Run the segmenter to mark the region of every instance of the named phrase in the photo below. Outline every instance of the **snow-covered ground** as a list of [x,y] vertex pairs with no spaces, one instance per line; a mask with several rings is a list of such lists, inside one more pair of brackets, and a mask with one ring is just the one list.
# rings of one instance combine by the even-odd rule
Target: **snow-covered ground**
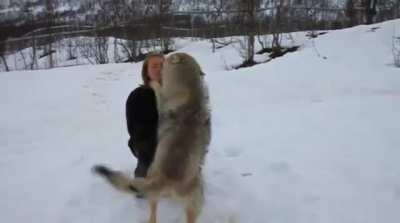
[[[242,61],[233,47],[225,47],[212,54],[209,41],[185,42],[180,50],[191,54],[199,61],[207,75],[213,112],[213,137],[204,171],[206,186],[206,201],[199,222],[220,223],[396,223],[400,220],[400,70],[394,67],[391,49],[393,29],[400,26],[400,20],[330,32],[312,41],[305,41],[301,50],[270,62],[245,69],[227,71],[225,66]],[[92,175],[90,169],[94,164],[105,163],[117,169],[132,173],[136,163],[128,148],[124,109],[126,97],[140,82],[140,63],[134,64],[113,64],[94,66],[87,65],[57,69],[0,73],[0,222],[74,223],[133,222],[146,222],[148,211],[147,202],[116,191],[101,179]],[[178,203],[166,200],[159,206],[159,222],[184,222],[183,213]],[[375,31],[370,31],[372,27],[381,27]],[[306,39],[298,34],[295,38]]]

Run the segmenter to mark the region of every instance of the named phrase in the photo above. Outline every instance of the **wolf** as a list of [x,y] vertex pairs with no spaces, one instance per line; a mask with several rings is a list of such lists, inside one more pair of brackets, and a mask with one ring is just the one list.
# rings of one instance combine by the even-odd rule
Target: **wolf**
[[154,159],[145,178],[138,178],[132,179],[125,174],[102,165],[94,166],[93,171],[104,178],[117,189],[131,193],[145,193],[148,199],[150,208],[149,223],[157,223],[157,205],[160,199],[164,197],[178,198],[182,203],[185,210],[187,223],[195,223],[201,211],[204,202],[202,168],[211,138],[211,118],[208,103],[208,93],[203,80],[204,74],[196,60],[191,56],[185,53],[175,53],[167,57],[163,65],[161,84],[155,83],[150,83],[155,92],[159,114],[158,142]]

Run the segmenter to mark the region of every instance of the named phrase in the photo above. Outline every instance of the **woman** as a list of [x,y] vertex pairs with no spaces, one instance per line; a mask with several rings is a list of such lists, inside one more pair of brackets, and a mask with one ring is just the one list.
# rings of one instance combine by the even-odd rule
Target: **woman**
[[152,88],[152,82],[156,82],[160,83],[161,79],[161,71],[164,60],[164,55],[157,53],[149,53],[143,62],[142,73],[143,85],[138,87],[130,93],[126,103],[126,116],[128,132],[130,137],[128,144],[133,154],[138,160],[136,169],[135,170],[135,177],[145,177],[148,169],[153,160],[157,143],[157,137],[158,115],[155,94]]

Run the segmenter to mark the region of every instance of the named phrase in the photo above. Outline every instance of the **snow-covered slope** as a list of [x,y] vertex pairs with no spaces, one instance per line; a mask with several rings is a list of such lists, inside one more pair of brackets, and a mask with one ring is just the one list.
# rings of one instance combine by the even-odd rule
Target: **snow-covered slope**
[[[204,171],[206,186],[206,203],[198,222],[287,223],[396,223],[400,218],[400,120],[400,70],[392,65],[391,45],[394,26],[400,27],[400,20],[330,32],[312,41],[306,41],[301,50],[270,62],[245,69],[225,71],[226,63],[234,64],[241,61],[233,47],[224,47],[212,55],[209,42],[185,43],[181,51],[188,52],[198,59],[207,74],[213,112],[213,138]],[[0,222],[83,222],[146,222],[148,210],[146,202],[114,190],[102,180],[92,175],[90,169],[93,164],[104,163],[132,174],[136,162],[128,149],[124,113],[125,98],[140,82],[140,63],[134,64],[113,64],[97,66],[81,66],[48,70],[0,73],[0,99],[2,108],[0,112]],[[179,204],[164,200],[159,209],[159,222],[185,222]],[[381,27],[372,33],[371,27]],[[299,33],[295,38],[304,39]]]

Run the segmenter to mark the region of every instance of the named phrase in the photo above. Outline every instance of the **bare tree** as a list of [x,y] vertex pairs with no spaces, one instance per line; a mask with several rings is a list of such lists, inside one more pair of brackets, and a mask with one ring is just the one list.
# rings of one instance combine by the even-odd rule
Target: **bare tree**
[[284,0],[278,0],[273,2],[275,10],[273,12],[270,26],[270,30],[272,37],[271,45],[272,53],[278,53],[278,55],[281,51],[282,29],[283,28],[282,21],[284,17],[285,17],[287,12],[287,8],[286,1]]
[[160,42],[162,51],[166,53],[169,52],[171,43],[171,40],[167,32],[162,30],[163,25],[165,24],[164,20],[168,20],[169,19],[169,15],[172,4],[172,0],[158,0],[158,18],[159,24]]
[[[151,10],[148,9],[146,4],[152,3],[139,0],[113,0],[116,2],[113,7],[115,12],[116,17],[113,20],[114,26],[120,26],[122,23],[125,26],[130,27],[137,27],[139,21],[143,22],[151,14]],[[142,49],[144,42],[143,40],[139,40],[137,33],[134,33],[134,29],[132,28],[132,30],[128,29],[128,31],[124,30],[122,39],[114,39],[114,58],[117,62],[122,61],[122,57],[118,53],[118,49],[121,48],[127,59],[124,61],[137,61],[142,59],[143,57]],[[141,35],[149,37],[149,32],[152,32],[148,29],[142,29]]]
[[374,16],[375,16],[377,12],[376,10],[377,2],[379,0],[364,0],[365,16],[366,20],[366,24],[372,24],[373,22]]
[[127,61],[132,61],[136,62],[141,60],[144,59],[144,55],[142,51],[143,43],[143,41],[127,40],[120,40],[118,43],[122,48],[127,58],[128,58]]
[[76,49],[77,49],[75,45],[74,44],[74,43],[73,39],[69,38],[67,41],[67,60],[71,60],[76,59],[77,55],[76,54]]
[[0,57],[2,61],[2,62],[4,65],[6,71],[10,71],[7,61],[5,53],[5,41],[2,39],[0,39]]
[[101,37],[97,36],[94,40],[95,47],[91,49],[94,49],[94,54],[95,60],[97,64],[105,64],[109,63],[108,50],[109,45],[108,42],[108,37]]
[[55,11],[56,5],[56,1],[54,0],[46,0],[46,5],[45,9],[46,17],[46,27],[49,35],[48,42],[48,49],[47,47],[48,58],[49,62],[48,63],[49,68],[53,68],[54,66],[53,53],[53,49],[52,44],[54,40],[54,38],[51,34],[51,27],[55,25],[56,16]]
[[9,69],[5,55],[0,55],[0,57],[2,61],[3,65],[4,63],[5,71],[7,71],[7,72],[11,70]]
[[32,49],[31,60],[31,64],[30,69],[37,69],[38,67],[37,59],[36,38],[35,34],[33,31],[31,40],[32,42]]
[[24,50],[19,50],[20,55],[24,63],[23,69],[27,69],[28,67],[27,61],[26,60],[25,55],[23,51]]
[[79,46],[80,53],[89,63],[94,64],[105,64],[109,63],[108,50],[108,38],[106,37],[99,37],[97,36],[93,38],[92,37],[88,37],[80,38],[82,39],[78,42]]
[[[111,15],[112,25],[116,31],[117,30],[118,30],[119,25],[126,19],[124,11],[125,13],[126,2],[123,0],[112,0],[111,7]],[[114,43],[114,62],[120,62],[121,60],[119,53],[118,40],[117,38],[114,38],[113,45]]]
[[241,47],[245,49],[245,55],[243,55],[245,60],[243,63],[243,66],[251,65],[255,63],[254,58],[254,50],[255,39],[257,24],[256,15],[257,17],[257,11],[260,7],[260,0],[238,0],[237,4],[238,4],[239,17],[243,18],[241,21],[241,26],[244,30],[246,36],[244,42],[245,43],[241,43]]
[[216,39],[218,36],[217,31],[218,33],[218,22],[220,19],[222,15],[223,6],[223,0],[210,0],[208,4],[207,10],[208,12],[206,16],[207,21],[208,25],[211,29],[211,36],[210,40],[212,44],[212,52],[214,53],[216,49]]
[[91,37],[81,37],[83,38],[79,38],[76,42],[79,50],[80,55],[86,59],[91,65],[95,64],[95,61],[93,61],[93,52],[92,48],[93,48],[91,39],[89,38]]
[[6,71],[8,71],[10,70],[7,62],[6,55],[6,43],[7,37],[5,33],[0,33],[0,57],[2,61],[2,62],[4,65]]
[[393,36],[392,45],[392,51],[394,59],[394,62],[395,66],[400,67],[400,37]]
[[356,13],[357,13],[355,9],[355,0],[347,0],[345,7],[345,14],[348,19],[349,19],[349,24],[350,26],[354,26],[357,22],[356,21]]
[[[31,60],[30,69],[36,69],[38,68],[37,53],[36,48],[37,48],[36,44],[37,46],[36,33],[34,29],[31,33],[31,49],[32,47]],[[30,19],[30,23],[33,24],[34,22],[34,16],[30,8],[27,8],[26,11],[27,14]]]
[[376,16],[374,17],[377,22],[383,21],[391,19],[395,19],[400,17],[400,1],[398,0],[380,0],[382,1],[377,1],[376,6]]

